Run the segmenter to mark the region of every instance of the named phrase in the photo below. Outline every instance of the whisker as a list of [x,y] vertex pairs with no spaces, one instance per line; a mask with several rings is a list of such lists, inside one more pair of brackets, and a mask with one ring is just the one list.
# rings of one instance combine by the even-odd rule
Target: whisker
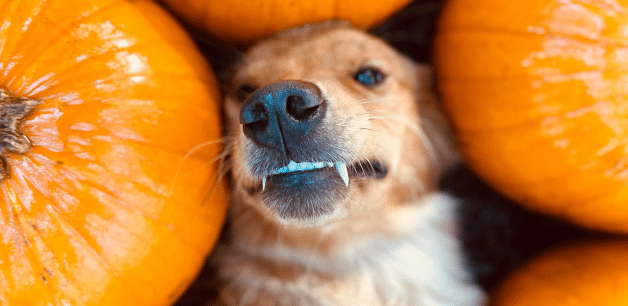
[[202,202],[204,206],[209,199],[209,198],[214,191],[219,185],[219,184],[229,171],[231,167],[231,163],[227,162],[231,156],[233,140],[232,137],[224,137],[228,141],[225,145],[223,150],[215,159],[210,162],[211,163],[215,162],[216,160],[220,160],[219,166],[217,172],[217,174],[211,188],[207,192]]
[[[179,163],[170,187],[169,193],[172,193],[176,184],[177,179],[178,179],[184,163],[190,156],[200,149],[204,147],[218,143],[227,143],[231,141],[230,137],[222,137],[224,138],[204,142],[194,147],[187,152]],[[224,161],[224,157],[226,152],[223,148],[223,152],[207,163],[212,164],[218,161]]]
[[373,115],[369,116],[369,120],[386,120],[391,118],[384,116],[371,116]]
[[376,98],[372,98],[364,99],[356,101],[356,103],[360,105],[367,104],[375,104],[387,101],[385,97],[378,97]]
[[411,130],[415,134],[419,137],[430,157],[430,160],[436,165],[439,161],[438,154],[436,149],[431,140],[425,132],[421,125],[412,121],[406,117],[401,115],[395,114],[381,109],[379,110],[375,110],[385,114],[387,116],[372,116],[369,118],[376,120],[390,120],[394,122],[399,123]]
[[222,179],[229,171],[231,167],[231,164],[227,162],[229,159],[231,155],[231,150],[230,146],[224,150],[219,156],[221,162],[219,165],[218,173],[217,175],[217,179],[218,181]]

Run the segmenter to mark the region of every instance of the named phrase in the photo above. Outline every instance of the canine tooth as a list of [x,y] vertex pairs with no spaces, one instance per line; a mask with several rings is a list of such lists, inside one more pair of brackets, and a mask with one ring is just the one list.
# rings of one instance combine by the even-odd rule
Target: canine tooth
[[265,176],[262,180],[262,191],[266,190],[265,189],[266,183],[267,178]]
[[347,168],[346,163],[345,163],[340,162],[336,164],[336,168],[340,176],[347,187],[349,182],[348,172]]

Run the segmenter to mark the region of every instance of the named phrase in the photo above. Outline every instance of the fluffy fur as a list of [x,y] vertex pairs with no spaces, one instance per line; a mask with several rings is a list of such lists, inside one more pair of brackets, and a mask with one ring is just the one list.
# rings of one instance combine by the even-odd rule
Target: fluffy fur
[[[247,52],[236,68],[232,83],[234,90],[226,97],[224,106],[229,142],[232,200],[227,233],[210,261],[217,266],[220,282],[220,303],[227,305],[483,305],[485,294],[474,283],[464,267],[456,217],[457,201],[437,191],[437,181],[458,159],[452,144],[448,125],[436,105],[431,86],[431,70],[411,61],[378,39],[338,22],[330,22],[288,31],[261,42]],[[239,112],[249,92],[283,80],[300,80],[315,85],[324,96],[326,112],[317,130],[306,141],[316,144],[316,149],[286,157],[256,143],[244,135]],[[287,165],[291,158],[297,161],[344,163],[348,165],[350,177],[347,188],[329,172],[319,194],[302,195],[296,186],[289,193],[268,197],[279,189],[271,181],[262,187],[262,180],[278,167]],[[356,73],[365,67],[374,68],[386,77],[376,86],[365,86],[356,80]]]

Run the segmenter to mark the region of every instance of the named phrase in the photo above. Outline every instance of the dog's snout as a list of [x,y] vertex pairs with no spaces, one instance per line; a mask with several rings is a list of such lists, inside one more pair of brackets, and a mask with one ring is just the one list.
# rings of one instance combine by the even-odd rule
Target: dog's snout
[[244,134],[259,145],[280,150],[284,152],[289,156],[292,150],[299,146],[299,142],[312,133],[321,122],[326,112],[325,100],[320,90],[316,85],[302,81],[280,81],[260,88],[249,96],[242,107],[240,114],[240,120],[243,125]]

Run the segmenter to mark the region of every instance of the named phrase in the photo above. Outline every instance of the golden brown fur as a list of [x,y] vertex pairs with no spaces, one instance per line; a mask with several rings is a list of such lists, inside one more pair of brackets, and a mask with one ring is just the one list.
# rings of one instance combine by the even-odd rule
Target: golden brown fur
[[[379,40],[339,22],[330,22],[288,31],[261,42],[252,48],[238,65],[233,80],[234,89],[249,84],[249,91],[283,80],[301,80],[318,86],[325,99],[326,114],[317,129],[324,135],[313,135],[324,149],[319,161],[348,164],[350,176],[348,186],[324,188],[321,192],[341,194],[323,209],[310,214],[285,214],[277,208],[294,203],[273,203],[286,198],[270,199],[264,195],[272,185],[262,187],[262,179],[270,173],[267,168],[256,169],[257,164],[272,158],[272,151],[257,144],[244,135],[239,112],[246,95],[231,94],[226,98],[225,109],[231,143],[232,204],[227,240],[218,247],[212,261],[217,265],[221,281],[220,302],[229,305],[479,305],[483,298],[482,292],[470,282],[461,262],[454,218],[455,201],[436,191],[437,180],[445,170],[458,160],[452,146],[447,123],[439,112],[431,88],[431,71],[426,67],[417,65]],[[363,67],[375,67],[386,77],[381,84],[369,87],[356,81],[355,73]],[[365,166],[377,165],[379,171],[362,171]],[[306,210],[297,206],[297,213]]]

